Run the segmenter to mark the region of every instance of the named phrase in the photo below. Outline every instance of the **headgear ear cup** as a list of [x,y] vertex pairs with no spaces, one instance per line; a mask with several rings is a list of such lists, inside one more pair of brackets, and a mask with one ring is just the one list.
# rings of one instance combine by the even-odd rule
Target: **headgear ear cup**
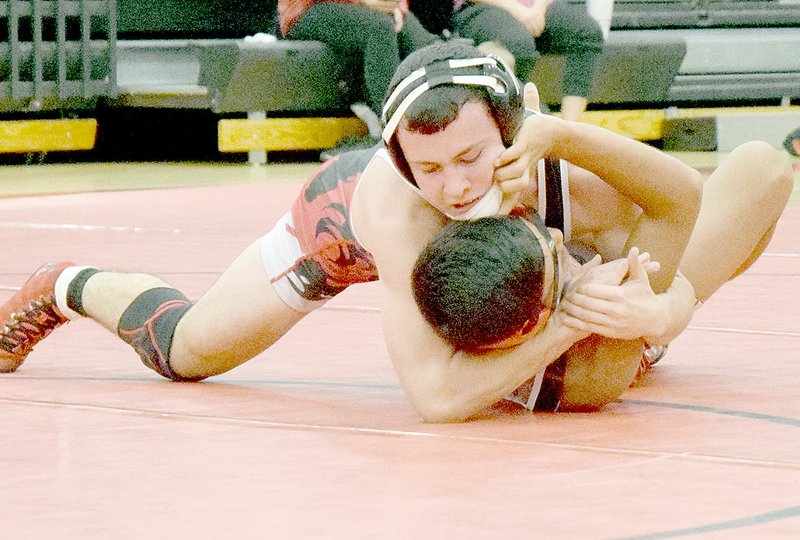
[[404,114],[413,103],[429,89],[444,85],[459,85],[472,86],[485,89],[488,96],[488,104],[498,124],[503,142],[507,146],[511,145],[523,121],[524,105],[521,85],[508,66],[498,57],[489,55],[475,58],[442,60],[431,63],[413,72],[399,82],[385,101],[382,114],[384,124],[383,137],[389,154],[395,164],[408,181],[415,184],[408,166],[397,141],[396,132]]

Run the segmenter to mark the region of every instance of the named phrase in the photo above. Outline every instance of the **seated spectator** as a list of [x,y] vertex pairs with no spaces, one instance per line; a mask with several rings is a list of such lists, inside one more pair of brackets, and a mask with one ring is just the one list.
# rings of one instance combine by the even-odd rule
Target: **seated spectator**
[[417,49],[437,41],[438,37],[428,32],[408,9],[408,0],[278,0],[279,35],[285,39],[321,41],[343,57],[358,59],[363,67],[363,78],[366,104],[357,103],[350,106],[355,115],[365,121],[369,130],[369,138],[359,141],[349,141],[339,150],[364,148],[374,145],[380,138],[380,123],[379,118],[383,99],[391,79],[402,58]]
[[[410,8],[433,33],[451,32],[456,36],[473,40],[477,44],[493,42],[508,50],[515,60],[514,69],[516,76],[524,81],[530,81],[536,59],[542,54],[559,54],[566,57],[562,87],[561,115],[566,120],[579,120],[587,105],[598,58],[602,52],[604,37],[599,23],[589,15],[583,6],[570,4],[565,0],[454,0],[446,5],[440,0],[411,0]],[[443,20],[443,10],[451,10],[449,25],[445,28],[431,26]]]

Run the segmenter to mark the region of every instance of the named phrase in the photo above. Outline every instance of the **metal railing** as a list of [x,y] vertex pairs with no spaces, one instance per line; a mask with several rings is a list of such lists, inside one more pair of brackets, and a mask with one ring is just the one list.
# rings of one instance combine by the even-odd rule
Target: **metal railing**
[[0,111],[30,111],[93,106],[98,97],[114,95],[116,82],[116,0],[0,0]]

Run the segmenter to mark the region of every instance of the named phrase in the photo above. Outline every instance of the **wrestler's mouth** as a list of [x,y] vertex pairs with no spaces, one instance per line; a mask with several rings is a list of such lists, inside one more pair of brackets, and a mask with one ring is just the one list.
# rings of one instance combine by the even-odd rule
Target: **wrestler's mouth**
[[477,197],[462,203],[452,204],[451,208],[457,212],[455,213],[462,213],[466,211],[471,207],[477,203],[482,197]]

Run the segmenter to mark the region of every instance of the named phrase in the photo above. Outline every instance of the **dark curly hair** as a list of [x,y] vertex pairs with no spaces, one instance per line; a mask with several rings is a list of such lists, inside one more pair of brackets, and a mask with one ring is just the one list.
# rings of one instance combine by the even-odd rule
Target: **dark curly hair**
[[[457,350],[474,352],[508,337],[519,331],[533,314],[541,312],[545,269],[543,252],[539,242],[522,217],[494,216],[471,221],[454,221],[445,226],[420,254],[415,264],[411,278],[413,294],[421,313],[437,334]],[[540,219],[535,214],[526,219]]]

